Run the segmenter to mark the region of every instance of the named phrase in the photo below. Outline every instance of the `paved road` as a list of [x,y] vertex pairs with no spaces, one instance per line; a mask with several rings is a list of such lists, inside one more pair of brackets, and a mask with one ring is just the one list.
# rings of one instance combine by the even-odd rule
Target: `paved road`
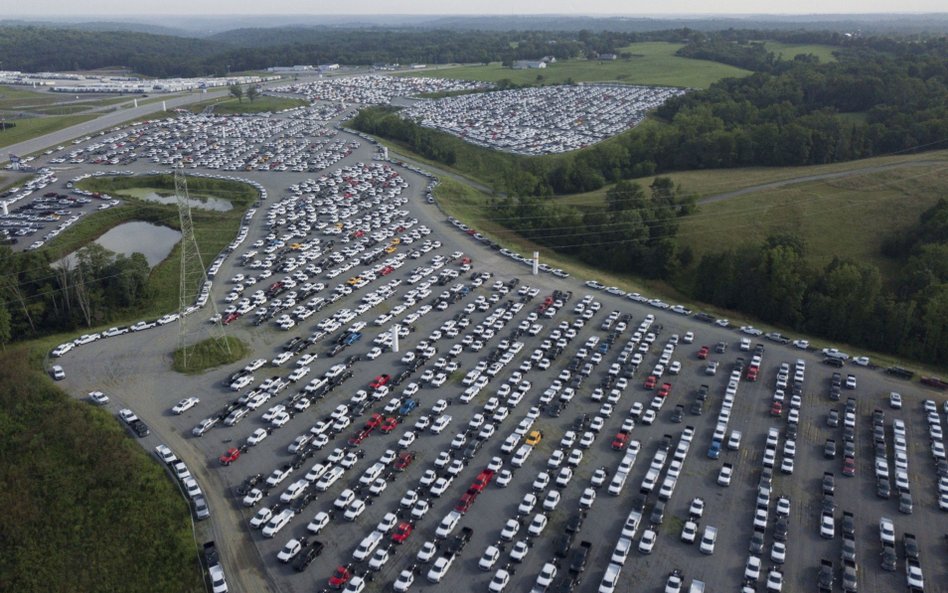
[[[148,104],[122,109],[104,114],[94,119],[35,138],[5,147],[2,152],[20,155],[25,155],[44,150],[50,147],[66,143],[80,137],[113,127],[123,122],[161,112],[163,111],[162,101],[157,101]],[[220,98],[228,96],[229,92],[224,90],[201,93],[194,93],[181,97],[171,98],[166,101],[167,108],[172,109],[201,101]]]

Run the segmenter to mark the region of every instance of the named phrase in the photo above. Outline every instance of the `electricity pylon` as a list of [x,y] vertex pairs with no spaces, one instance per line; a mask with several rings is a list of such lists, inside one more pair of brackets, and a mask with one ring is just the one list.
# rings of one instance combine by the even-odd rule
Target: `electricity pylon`
[[[187,183],[183,168],[179,162],[174,169],[174,184],[182,237],[180,245],[180,274],[178,322],[179,326],[179,347],[182,353],[184,368],[188,367],[187,334],[187,309],[192,306],[199,291],[208,284],[208,276],[194,234]],[[210,334],[230,352],[230,343],[224,339],[225,332],[214,300],[209,297],[208,301],[213,311],[214,324]]]

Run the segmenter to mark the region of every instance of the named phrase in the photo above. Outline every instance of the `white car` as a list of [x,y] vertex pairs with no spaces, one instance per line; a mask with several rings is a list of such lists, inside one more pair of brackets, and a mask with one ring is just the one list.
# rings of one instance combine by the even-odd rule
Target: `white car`
[[430,541],[425,541],[416,554],[416,558],[419,562],[426,563],[432,559],[438,550],[434,543]]
[[519,531],[520,529],[520,523],[514,519],[508,519],[501,531],[500,536],[501,539],[507,541],[512,541]]
[[398,593],[404,593],[409,590],[414,581],[414,573],[410,570],[406,569],[401,571],[393,584],[393,589]]
[[99,405],[104,405],[108,404],[110,400],[109,397],[100,391],[93,391],[88,394],[89,401],[93,403]]
[[330,522],[330,515],[326,512],[320,510],[307,525],[307,530],[313,534],[317,534]]
[[271,518],[262,531],[264,537],[271,538],[273,537],[288,524],[295,514],[293,510],[288,508]]
[[696,541],[698,532],[698,525],[694,520],[689,520],[684,523],[681,532],[680,537],[683,542],[690,544],[692,544]]
[[761,569],[761,560],[758,556],[750,555],[745,565],[744,578],[755,582],[759,580]]
[[537,586],[542,590],[545,590],[550,585],[557,575],[557,567],[552,563],[545,563],[541,569],[536,581]]
[[527,528],[528,533],[533,536],[540,536],[548,524],[548,519],[546,515],[542,513],[536,513]]
[[247,444],[253,446],[257,445],[269,436],[269,432],[265,429],[261,428],[257,428],[247,439]]
[[510,572],[502,568],[497,570],[490,582],[488,586],[489,593],[502,593],[510,581]]
[[277,557],[280,562],[287,563],[297,556],[302,549],[302,544],[299,539],[293,538],[287,542],[278,554]]
[[584,490],[579,501],[580,508],[585,509],[590,509],[594,503],[596,499],[596,492],[594,488],[590,487]]
[[496,547],[491,545],[486,548],[484,553],[477,564],[481,570],[487,571],[491,570],[499,558],[500,554],[500,550]]
[[651,554],[657,539],[657,533],[653,528],[649,528],[643,533],[638,546],[638,551],[643,554]]

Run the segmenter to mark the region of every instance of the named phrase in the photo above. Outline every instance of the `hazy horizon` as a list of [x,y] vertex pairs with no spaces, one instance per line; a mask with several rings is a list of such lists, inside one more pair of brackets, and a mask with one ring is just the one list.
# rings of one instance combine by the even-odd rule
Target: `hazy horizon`
[[891,3],[880,0],[804,0],[777,11],[761,10],[760,2],[748,0],[720,0],[712,11],[689,0],[670,0],[657,9],[652,3],[611,0],[593,0],[579,4],[566,0],[523,0],[513,3],[496,0],[464,1],[454,0],[412,0],[395,7],[389,2],[366,0],[360,3],[322,6],[302,0],[285,0],[277,6],[246,0],[167,0],[152,12],[142,11],[141,5],[123,0],[100,0],[90,3],[86,0],[35,0],[28,3],[17,3],[4,10],[4,17],[48,19],[156,17],[193,16],[225,18],[229,16],[285,16],[382,17],[387,16],[571,16],[608,17],[691,17],[704,18],[716,16],[740,17],[745,16],[841,16],[887,14],[943,14],[947,11],[943,0],[911,0],[893,11]]

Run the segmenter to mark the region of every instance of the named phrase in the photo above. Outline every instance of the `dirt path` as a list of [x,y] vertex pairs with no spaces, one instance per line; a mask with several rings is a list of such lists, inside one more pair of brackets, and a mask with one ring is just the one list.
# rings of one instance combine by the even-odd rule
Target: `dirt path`
[[764,190],[780,188],[785,186],[814,181],[840,178],[857,175],[868,174],[906,167],[914,167],[940,164],[948,166],[948,162],[941,160],[918,160],[874,166],[835,172],[795,177],[774,182],[750,186],[739,190],[705,197],[698,200],[699,205],[715,203],[748,194]]

